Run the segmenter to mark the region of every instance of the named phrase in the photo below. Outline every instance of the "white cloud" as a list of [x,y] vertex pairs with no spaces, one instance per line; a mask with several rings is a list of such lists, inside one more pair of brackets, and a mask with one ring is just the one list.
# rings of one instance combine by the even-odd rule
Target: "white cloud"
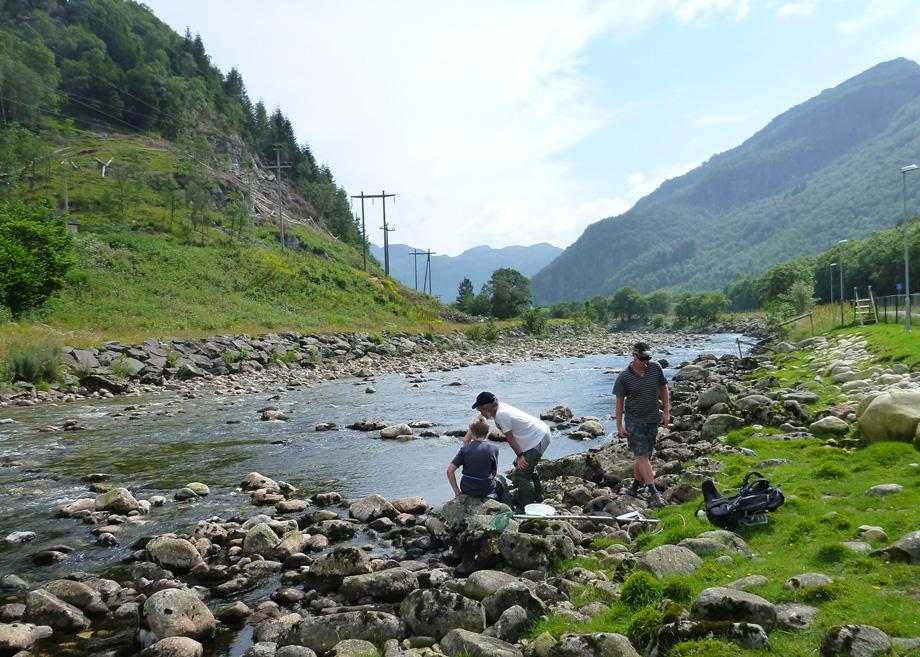
[[906,0],[869,0],[860,4],[862,10],[860,14],[839,22],[836,29],[845,36],[853,36],[861,34],[883,21],[898,14],[906,7],[910,6]]
[[680,22],[687,23],[705,22],[719,14],[727,13],[733,14],[736,20],[740,21],[747,17],[750,11],[750,0],[675,0],[670,3],[675,16]]
[[785,2],[776,9],[776,17],[781,20],[794,17],[808,17],[813,14],[817,7],[817,0],[805,0],[794,2]]

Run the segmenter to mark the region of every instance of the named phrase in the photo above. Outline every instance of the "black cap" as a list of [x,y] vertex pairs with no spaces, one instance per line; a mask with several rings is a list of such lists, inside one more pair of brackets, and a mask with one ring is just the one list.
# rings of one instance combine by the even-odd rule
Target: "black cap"
[[652,353],[649,344],[645,342],[641,341],[634,344],[633,349],[633,353],[640,357],[651,357]]
[[493,393],[484,391],[479,393],[474,404],[472,405],[472,409],[476,409],[480,406],[497,402],[497,398]]

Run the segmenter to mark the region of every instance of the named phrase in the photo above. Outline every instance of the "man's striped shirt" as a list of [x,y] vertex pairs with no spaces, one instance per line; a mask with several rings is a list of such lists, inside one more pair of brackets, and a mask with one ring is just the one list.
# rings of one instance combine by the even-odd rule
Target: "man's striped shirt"
[[660,388],[668,383],[661,367],[657,362],[649,361],[646,368],[645,375],[641,376],[634,371],[631,364],[618,375],[613,390],[614,396],[625,396],[625,404],[624,417],[632,422],[651,423],[658,423],[661,417],[659,409]]

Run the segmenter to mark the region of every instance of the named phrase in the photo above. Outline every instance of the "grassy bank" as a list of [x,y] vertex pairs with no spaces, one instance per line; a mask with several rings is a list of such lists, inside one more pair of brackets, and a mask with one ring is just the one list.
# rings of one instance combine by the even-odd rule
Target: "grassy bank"
[[[747,589],[774,603],[803,603],[820,609],[812,626],[800,632],[776,630],[769,635],[772,649],[769,653],[714,640],[695,645],[688,643],[670,654],[716,657],[744,657],[769,654],[798,657],[818,655],[822,637],[830,626],[851,623],[874,625],[894,637],[920,637],[920,591],[917,567],[860,553],[842,545],[849,541],[865,541],[876,550],[920,528],[920,454],[908,443],[878,443],[854,450],[841,449],[817,438],[786,442],[769,439],[769,428],[761,431],[748,426],[727,436],[726,443],[751,450],[756,455],[718,454],[724,468],[715,478],[720,489],[738,486],[744,475],[765,459],[773,464],[757,469],[782,488],[788,501],[764,525],[738,531],[756,555],[753,559],[733,555],[729,563],[717,563],[714,556],[705,558],[703,567],[692,577],[675,577],[661,582],[641,574],[630,575],[623,584],[623,593],[619,599],[606,599],[597,591],[586,586],[575,598],[578,608],[601,599],[610,607],[583,624],[562,616],[548,618],[531,629],[533,638],[545,631],[557,637],[565,632],[619,632],[641,644],[666,619],[657,608],[666,597],[687,608],[704,588],[726,585],[745,576],[763,575],[767,583]],[[698,501],[661,510],[658,530],[639,536],[638,549],[645,550],[698,535],[715,527],[697,516]],[[902,327],[879,326],[845,329],[839,333],[865,335],[871,350],[881,359],[916,364],[920,354]],[[809,352],[798,352],[777,357],[778,370],[761,374],[776,377],[782,386],[814,380],[815,373],[807,367]],[[594,553],[573,563],[606,574],[609,579],[624,580],[616,559],[603,551],[609,543],[597,540]],[[783,587],[791,577],[811,572],[824,573],[834,582],[801,592]],[[873,485],[894,483],[903,487],[900,492],[885,496],[871,496],[866,493]],[[861,525],[882,527],[889,540],[860,537]],[[918,656],[919,650],[894,654]],[[818,403],[823,406],[834,400],[828,396]]]

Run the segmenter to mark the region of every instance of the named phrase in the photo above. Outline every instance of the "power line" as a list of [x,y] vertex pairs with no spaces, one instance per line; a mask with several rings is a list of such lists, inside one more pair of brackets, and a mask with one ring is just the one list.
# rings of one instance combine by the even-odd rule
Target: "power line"
[[366,270],[366,233],[364,227],[364,199],[382,199],[383,207],[383,225],[380,229],[384,231],[384,265],[385,275],[389,278],[389,254],[388,245],[389,247],[388,237],[388,233],[396,230],[388,227],[386,216],[386,202],[387,198],[391,198],[395,199],[396,194],[387,194],[384,189],[380,195],[370,195],[363,192],[359,195],[354,196],[351,198],[360,198],[362,201],[362,232],[364,232],[365,250],[365,272]]
[[276,164],[267,168],[275,170],[277,185],[277,205],[280,228],[281,249],[285,250],[284,222],[282,208],[282,190],[281,169],[291,168],[292,165],[288,164],[282,165],[280,161],[281,144],[276,144],[274,148],[276,159]]

